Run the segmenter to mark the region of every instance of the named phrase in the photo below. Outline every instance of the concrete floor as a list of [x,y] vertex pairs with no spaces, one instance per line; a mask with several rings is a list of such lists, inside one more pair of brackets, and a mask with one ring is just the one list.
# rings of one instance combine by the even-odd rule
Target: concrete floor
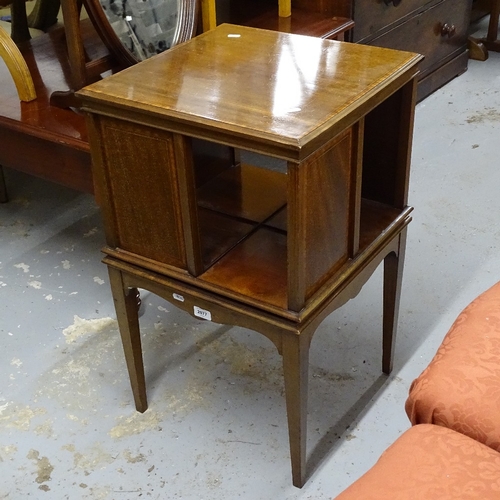
[[410,228],[394,372],[388,377],[381,374],[381,273],[379,268],[358,296],[323,322],[314,338],[311,355],[308,446],[310,479],[301,490],[292,487],[280,358],[271,343],[254,332],[196,320],[151,294],[145,294],[142,327],[150,406],[146,414],[135,413],[116,323],[106,270],[100,261],[104,238],[99,213],[93,198],[13,171],[6,171],[12,201],[0,207],[0,499],[197,499],[330,499],[361,475],[409,425],[403,409],[409,384],[426,366],[454,318],[469,301],[500,278],[500,193],[500,54],[492,54],[487,62],[470,61],[469,71],[417,105],[410,202],[416,208]]

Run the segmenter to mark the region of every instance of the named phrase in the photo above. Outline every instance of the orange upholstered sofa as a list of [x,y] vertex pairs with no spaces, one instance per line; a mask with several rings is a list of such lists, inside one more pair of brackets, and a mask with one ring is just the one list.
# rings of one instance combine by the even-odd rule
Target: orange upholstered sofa
[[340,495],[336,500],[365,500],[388,499],[393,500],[440,499],[500,499],[500,282],[482,294],[466,307],[455,321],[429,365],[411,385],[405,408],[413,426],[383,453],[378,462],[363,476]]
[[500,496],[500,453],[462,434],[440,426],[425,424],[421,424],[411,428],[396,440],[381,456],[376,464],[334,500],[446,500],[457,499],[498,500]]
[[500,281],[474,300],[458,317],[447,334],[432,361],[420,376],[412,383],[406,405],[406,410],[412,424],[425,423],[437,424],[460,432],[500,452]]

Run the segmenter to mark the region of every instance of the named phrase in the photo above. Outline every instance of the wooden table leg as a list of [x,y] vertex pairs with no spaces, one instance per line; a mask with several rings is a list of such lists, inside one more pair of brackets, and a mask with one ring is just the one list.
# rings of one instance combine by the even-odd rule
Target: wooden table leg
[[487,36],[480,39],[469,37],[469,52],[472,59],[484,61],[488,59],[488,51],[493,51],[500,52],[500,40],[498,40],[498,33],[500,13],[500,0],[491,0],[491,10]]
[[406,242],[407,228],[404,228],[399,237],[398,252],[391,252],[384,260],[383,308],[383,340],[382,369],[384,373],[389,374],[392,370],[394,349],[396,337],[399,308],[402,280],[404,261]]
[[279,17],[290,17],[291,15],[291,0],[278,0],[278,5]]
[[214,29],[217,25],[216,4],[215,0],[201,0],[202,22],[202,28],[204,32]]
[[31,35],[29,31],[27,16],[26,11],[25,0],[14,0],[11,4],[11,38],[16,44],[21,43],[27,41],[31,39]]
[[492,0],[492,4],[490,16],[490,20],[488,29],[487,38],[486,38],[488,42],[496,42],[498,38],[498,32],[500,12],[500,0]]
[[148,407],[141,341],[138,312],[138,292],[136,288],[126,288],[123,281],[122,273],[115,269],[108,267],[111,288],[121,337],[134,398],[136,409],[141,413],[145,411]]
[[283,365],[289,437],[293,485],[301,489],[306,479],[306,453],[307,419],[308,376],[309,366],[309,342],[305,335],[284,335],[283,340]]
[[4,203],[8,202],[7,188],[6,186],[5,179],[2,166],[0,164],[0,203]]

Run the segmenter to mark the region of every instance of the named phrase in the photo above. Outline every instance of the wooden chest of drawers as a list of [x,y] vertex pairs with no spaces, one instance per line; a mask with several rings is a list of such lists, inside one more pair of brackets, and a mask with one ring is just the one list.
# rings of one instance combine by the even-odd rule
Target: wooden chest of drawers
[[447,82],[467,69],[468,56],[467,49],[467,37],[471,8],[472,0],[354,0],[351,7],[355,25],[349,38],[354,42],[417,52],[426,57],[420,66],[421,73],[419,77],[418,99],[422,99]]
[[[467,47],[467,33],[471,12],[472,0],[292,0],[292,22],[302,12],[311,12],[330,19],[336,16],[353,19],[355,24],[352,30],[346,35],[346,39],[353,42],[420,53],[425,56],[424,62],[420,64],[421,73],[419,77],[418,100],[422,99],[447,82],[467,69],[468,56]],[[233,22],[237,24],[246,24],[247,20],[268,10],[277,8],[277,0],[255,0],[248,2],[241,0],[217,0],[218,13],[218,22]],[[251,24],[256,27],[268,27]]]

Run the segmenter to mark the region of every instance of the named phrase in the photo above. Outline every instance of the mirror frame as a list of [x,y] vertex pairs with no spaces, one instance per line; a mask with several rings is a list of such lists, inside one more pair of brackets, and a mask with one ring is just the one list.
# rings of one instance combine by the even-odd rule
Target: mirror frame
[[[89,16],[94,27],[108,49],[119,61],[122,65],[129,66],[141,61],[141,60],[135,57],[123,44],[113,29],[100,3],[100,0],[83,0],[85,8]],[[196,31],[198,16],[198,0],[175,0],[179,2],[179,13],[177,25],[171,47],[190,39],[195,35]]]

